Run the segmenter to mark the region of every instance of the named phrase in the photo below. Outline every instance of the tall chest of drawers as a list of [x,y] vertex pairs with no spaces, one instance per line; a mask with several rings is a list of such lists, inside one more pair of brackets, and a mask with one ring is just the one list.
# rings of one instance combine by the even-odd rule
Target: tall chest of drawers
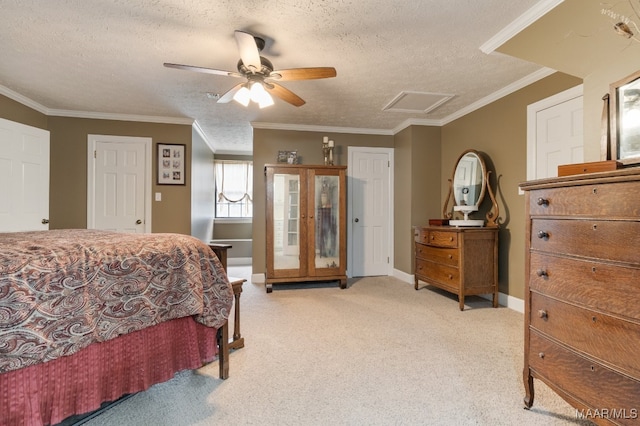
[[530,408],[534,401],[534,378],[541,380],[577,409],[576,414],[601,424],[639,424],[640,418],[640,172],[632,169],[540,180],[520,184],[526,195],[526,233],[527,239],[525,278],[525,336],[524,361],[525,406]]
[[462,228],[445,226],[414,227],[415,245],[415,289],[418,290],[420,280],[459,296],[459,309],[464,310],[464,296],[473,295],[491,294],[494,308],[498,306],[498,227]]

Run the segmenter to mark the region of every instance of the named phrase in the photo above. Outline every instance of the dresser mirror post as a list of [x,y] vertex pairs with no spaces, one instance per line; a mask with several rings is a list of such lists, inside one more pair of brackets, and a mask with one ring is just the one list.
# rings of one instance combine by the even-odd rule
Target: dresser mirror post
[[[492,172],[487,170],[483,155],[478,151],[470,149],[463,152],[455,163],[452,176],[449,180],[449,191],[443,209],[443,215],[445,219],[449,219],[449,224],[453,226],[473,226],[480,227],[485,226],[485,221],[481,219],[470,219],[468,215],[479,210],[487,192],[492,200],[492,207],[486,215],[487,226],[497,227],[498,207],[493,192],[489,183],[489,177]],[[463,213],[463,219],[452,219],[455,211]],[[451,201],[453,205],[453,210],[449,206]]]

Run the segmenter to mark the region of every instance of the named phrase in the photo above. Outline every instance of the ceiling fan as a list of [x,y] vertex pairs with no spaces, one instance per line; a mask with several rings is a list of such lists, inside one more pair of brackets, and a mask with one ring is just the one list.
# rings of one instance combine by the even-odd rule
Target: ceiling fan
[[218,103],[228,103],[233,99],[246,106],[252,101],[257,102],[261,108],[274,104],[269,93],[297,107],[302,106],[306,102],[297,95],[276,82],[286,81],[317,79],[336,77],[336,70],[332,67],[297,68],[275,70],[271,62],[260,55],[260,51],[265,47],[264,39],[243,31],[236,30],[235,37],[240,55],[237,67],[238,72],[229,71],[186,65],[170,63],[163,63],[166,67],[247,79],[245,81],[236,85],[218,98]]

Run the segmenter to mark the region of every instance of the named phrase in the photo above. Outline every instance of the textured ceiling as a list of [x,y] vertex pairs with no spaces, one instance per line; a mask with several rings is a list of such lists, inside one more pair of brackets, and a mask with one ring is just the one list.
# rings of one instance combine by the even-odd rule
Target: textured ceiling
[[[542,67],[500,53],[484,54],[479,47],[539,2],[535,0],[305,0],[56,0],[0,0],[0,85],[46,108],[52,115],[99,114],[169,117],[195,120],[218,152],[252,152],[252,124],[265,127],[302,128],[324,127],[390,134],[409,119],[437,123],[538,70]],[[164,68],[164,61],[235,71],[238,57],[233,30],[246,30],[267,40],[262,55],[271,60],[276,69],[302,67],[331,66],[337,69],[337,78],[281,83],[308,102],[299,109],[277,99],[274,106],[260,111],[254,104],[247,109],[235,103],[217,104],[207,93],[223,93],[241,81],[234,78]],[[429,112],[383,111],[401,92],[424,92],[455,95],[451,99]]]

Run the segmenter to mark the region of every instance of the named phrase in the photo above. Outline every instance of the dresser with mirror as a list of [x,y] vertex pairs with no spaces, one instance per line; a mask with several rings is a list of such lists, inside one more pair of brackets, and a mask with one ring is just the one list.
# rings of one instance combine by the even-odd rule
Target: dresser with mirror
[[[493,307],[498,307],[498,206],[489,182],[489,172],[481,152],[474,150],[467,150],[461,154],[454,166],[452,176],[449,180],[449,191],[443,209],[443,219],[433,220],[434,224],[414,227],[415,247],[415,290],[421,289],[420,282],[445,290],[458,296],[460,310],[465,310],[465,296],[476,295],[490,295]],[[490,208],[483,219],[475,218],[484,207],[482,202],[490,199]]]

